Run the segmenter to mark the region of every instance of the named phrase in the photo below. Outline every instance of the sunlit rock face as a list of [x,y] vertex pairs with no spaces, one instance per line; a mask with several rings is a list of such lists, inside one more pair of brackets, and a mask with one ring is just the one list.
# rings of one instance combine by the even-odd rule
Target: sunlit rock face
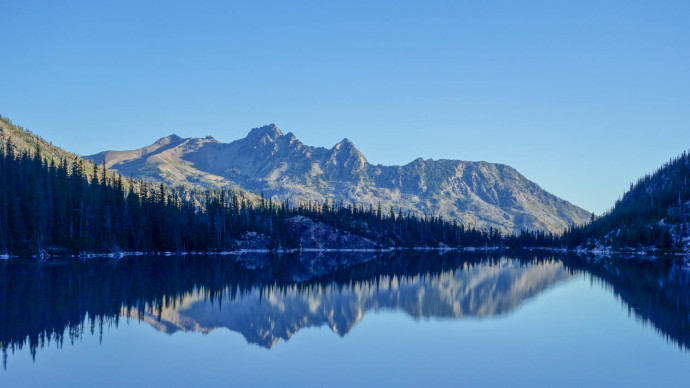
[[467,225],[498,228],[508,232],[526,229],[559,232],[572,223],[581,224],[589,219],[590,213],[547,192],[508,165],[443,159],[437,160],[419,158],[403,166],[372,165],[349,139],[344,139],[329,149],[305,145],[291,133],[284,134],[279,128],[272,124],[254,129],[244,138],[230,143],[223,143],[211,137],[201,138],[183,138],[173,135],[160,139],[150,146],[130,151],[107,151],[86,157],[97,163],[104,163],[124,175],[169,183],[206,187],[235,187],[256,193],[263,193],[281,202],[288,200],[293,204],[310,201],[322,202],[326,199],[381,207],[386,211],[391,207],[420,214],[431,214],[458,220]]
[[144,313],[123,310],[122,314],[142,319],[163,332],[187,331],[207,333],[218,328],[224,328],[241,333],[248,342],[270,348],[281,340],[287,340],[302,328],[327,325],[338,335],[345,335],[370,311],[403,311],[416,319],[427,318],[473,318],[493,317],[512,312],[523,302],[569,277],[561,262],[555,261],[532,265],[505,259],[496,264],[467,265],[461,268],[434,275],[426,274],[410,276],[380,276],[372,280],[345,285],[330,284],[321,285],[256,288],[241,294],[226,290],[222,298],[210,299],[206,290],[198,289],[156,311],[150,310]]

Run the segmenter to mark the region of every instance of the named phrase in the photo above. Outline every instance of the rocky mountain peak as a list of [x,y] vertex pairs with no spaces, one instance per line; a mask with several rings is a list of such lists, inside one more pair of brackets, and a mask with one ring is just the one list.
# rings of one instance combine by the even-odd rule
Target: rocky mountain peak
[[345,148],[343,147],[352,148],[356,148],[354,144],[348,138],[344,138],[339,142],[337,143],[335,147],[338,148]]
[[285,135],[274,123],[260,127],[254,128],[247,134],[247,139],[258,141],[258,140],[267,139],[271,141],[275,141],[279,137]]
[[353,158],[358,160],[362,162],[366,162],[366,158],[364,156],[357,148],[352,141],[351,142],[348,138],[344,138],[339,142],[331,149],[332,155],[338,155],[338,158],[345,158],[349,159]]
[[171,135],[163,137],[156,141],[154,144],[158,144],[162,145],[174,143],[178,143],[184,140],[183,138],[175,134],[171,134]]

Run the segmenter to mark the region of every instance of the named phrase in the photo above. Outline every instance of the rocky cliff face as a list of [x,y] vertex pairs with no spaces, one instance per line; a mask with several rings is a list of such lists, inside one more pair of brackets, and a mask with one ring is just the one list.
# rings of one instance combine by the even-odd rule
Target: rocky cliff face
[[205,187],[233,186],[257,193],[261,192],[280,201],[289,200],[293,205],[299,202],[332,200],[376,206],[380,203],[386,213],[390,207],[420,214],[438,215],[477,227],[493,227],[508,231],[518,231],[523,228],[561,232],[568,224],[585,222],[590,217],[588,212],[547,192],[509,166],[484,162],[471,162],[455,160],[424,160],[420,158],[403,166],[371,165],[350,140],[344,139],[330,149],[305,145],[291,133],[284,134],[279,128],[272,124],[251,130],[247,137],[230,143],[222,143],[210,137],[184,139],[174,135],[163,138],[148,147],[130,151],[108,151],[86,157],[97,163],[105,161],[107,166],[126,175],[174,184],[181,183]]
[[[338,250],[343,249],[366,250],[373,250],[382,248],[375,243],[375,242],[363,237],[308,218],[303,216],[296,216],[288,220],[290,232],[299,237],[299,245],[300,249],[318,250]],[[259,234],[255,232],[248,232],[241,239],[237,241],[237,248],[249,250],[264,250],[276,248],[270,244],[270,237],[263,234]]]
[[301,216],[297,216],[290,219],[291,228],[300,236],[300,247],[303,249],[364,249],[369,250],[379,248],[373,241],[346,231],[339,230],[322,222],[316,222],[308,218]]

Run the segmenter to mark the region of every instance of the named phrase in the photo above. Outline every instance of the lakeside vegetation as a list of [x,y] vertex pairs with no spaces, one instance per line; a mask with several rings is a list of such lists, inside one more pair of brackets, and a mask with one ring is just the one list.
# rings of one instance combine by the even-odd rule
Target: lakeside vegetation
[[686,151],[679,156],[671,159],[653,173],[646,175],[630,186],[629,190],[617,201],[611,209],[598,217],[592,216],[590,222],[582,225],[572,225],[560,235],[554,235],[537,232],[525,232],[510,239],[513,247],[530,247],[539,246],[575,249],[607,249],[618,250],[641,249],[652,249],[664,252],[678,252],[687,251],[690,247],[690,186],[687,181],[690,176],[690,156]]

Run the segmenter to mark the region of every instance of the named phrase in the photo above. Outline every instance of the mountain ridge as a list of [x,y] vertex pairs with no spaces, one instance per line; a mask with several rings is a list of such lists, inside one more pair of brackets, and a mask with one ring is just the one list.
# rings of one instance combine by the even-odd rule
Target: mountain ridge
[[262,192],[280,202],[288,200],[293,205],[306,202],[338,201],[382,207],[383,211],[408,212],[457,220],[466,225],[497,228],[507,232],[516,232],[522,229],[543,230],[559,233],[570,225],[585,223],[591,213],[549,193],[508,165],[447,159],[434,160],[418,158],[405,165],[375,165],[370,163],[353,142],[345,138],[329,148],[306,145],[291,132],[285,133],[273,123],[252,129],[246,137],[225,144],[209,136],[204,138],[184,138],[174,135],[161,138],[149,146],[127,151],[104,151],[86,158],[116,170],[124,175],[172,184],[185,184],[202,187],[234,187],[257,193]]

